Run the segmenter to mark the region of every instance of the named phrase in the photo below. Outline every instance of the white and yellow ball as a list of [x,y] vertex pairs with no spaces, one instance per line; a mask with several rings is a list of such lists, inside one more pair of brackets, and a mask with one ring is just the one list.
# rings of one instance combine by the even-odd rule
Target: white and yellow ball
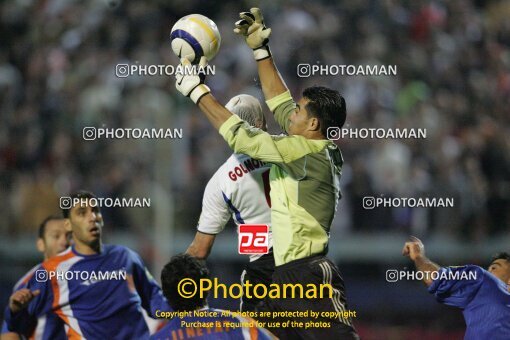
[[212,60],[218,52],[221,42],[221,37],[216,24],[211,19],[199,14],[192,14],[183,17],[176,22],[172,28],[171,33],[171,46],[174,53],[180,58],[187,58],[193,64],[197,64],[202,56],[206,57],[208,61]]

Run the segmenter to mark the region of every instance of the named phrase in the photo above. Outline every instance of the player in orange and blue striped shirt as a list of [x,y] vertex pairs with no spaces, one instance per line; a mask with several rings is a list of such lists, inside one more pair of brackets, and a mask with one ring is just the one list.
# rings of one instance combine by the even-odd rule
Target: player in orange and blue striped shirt
[[[49,216],[39,225],[37,244],[37,248],[44,256],[44,260],[50,259],[70,246],[70,231],[66,229],[65,221],[62,217],[54,216]],[[54,314],[48,313],[38,318],[34,329],[22,334],[16,333],[9,330],[6,322],[3,321],[1,335],[2,340],[18,340],[21,334],[32,339],[66,339],[64,331],[63,322]],[[42,269],[41,264],[37,264],[14,285],[13,292],[24,288],[37,270]]]
[[26,288],[18,291],[11,297],[9,306],[6,310],[5,317],[8,326],[17,332],[23,332],[30,328],[34,319],[49,312],[56,314],[65,324],[66,334],[69,339],[93,338],[98,339],[142,339],[150,337],[149,330],[143,316],[142,307],[150,316],[155,317],[157,310],[171,310],[155,280],[150,275],[138,254],[123,246],[102,244],[101,237],[103,223],[99,207],[92,205],[90,200],[96,196],[87,192],[79,192],[71,196],[72,200],[78,198],[83,202],[63,211],[64,217],[68,218],[72,228],[74,244],[69,249],[55,257],[44,262],[42,266],[28,282]]

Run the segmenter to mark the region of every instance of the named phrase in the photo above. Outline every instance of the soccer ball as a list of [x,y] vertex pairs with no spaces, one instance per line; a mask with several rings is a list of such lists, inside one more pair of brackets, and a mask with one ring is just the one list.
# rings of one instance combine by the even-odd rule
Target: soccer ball
[[193,64],[198,64],[202,56],[206,57],[208,61],[212,60],[217,53],[221,43],[221,37],[216,24],[208,18],[199,14],[192,14],[183,17],[176,22],[172,28],[171,33],[171,46],[173,51],[180,59],[184,57],[188,59]]

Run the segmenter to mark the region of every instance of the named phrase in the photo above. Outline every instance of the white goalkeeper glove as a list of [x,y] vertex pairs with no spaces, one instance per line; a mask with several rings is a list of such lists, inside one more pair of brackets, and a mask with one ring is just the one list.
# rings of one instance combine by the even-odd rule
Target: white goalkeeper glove
[[247,44],[254,52],[255,59],[258,61],[271,57],[271,53],[268,45],[269,37],[271,33],[271,29],[266,27],[264,23],[262,14],[259,8],[251,8],[249,12],[241,12],[239,15],[241,19],[235,23],[236,28],[234,30],[235,33],[244,37]]
[[202,56],[198,65],[191,65],[190,61],[186,58],[182,58],[176,73],[176,89],[184,95],[191,98],[195,104],[198,104],[199,100],[210,91],[209,87],[204,84],[205,76],[204,70],[207,65],[207,60],[205,56]]

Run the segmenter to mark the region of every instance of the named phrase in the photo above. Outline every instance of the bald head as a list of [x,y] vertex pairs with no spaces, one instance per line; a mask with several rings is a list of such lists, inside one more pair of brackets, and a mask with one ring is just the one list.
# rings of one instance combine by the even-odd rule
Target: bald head
[[250,95],[244,94],[240,94],[230,99],[228,103],[225,106],[229,111],[235,114],[252,126],[266,130],[266,125],[265,118],[262,111],[262,108],[258,99]]

